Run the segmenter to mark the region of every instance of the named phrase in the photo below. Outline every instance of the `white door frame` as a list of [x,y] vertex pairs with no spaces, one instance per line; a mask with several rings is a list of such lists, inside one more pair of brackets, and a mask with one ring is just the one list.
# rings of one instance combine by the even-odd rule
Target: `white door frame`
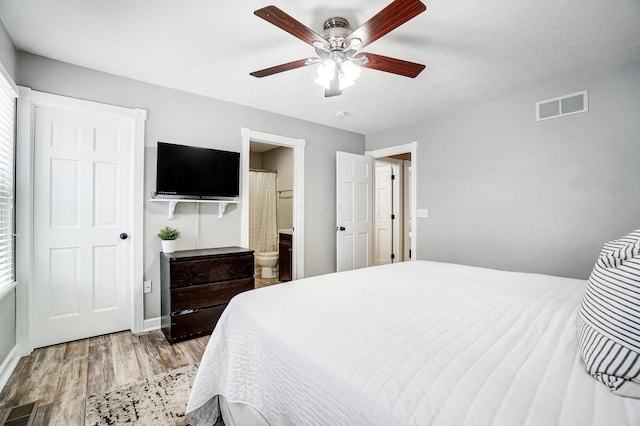
[[[405,215],[403,203],[400,203],[400,194],[403,190],[404,179],[403,160],[385,157],[383,158],[376,158],[374,161],[375,167],[379,164],[384,164],[392,168],[392,174],[395,175],[395,179],[391,181],[392,192],[391,205],[390,211],[396,216],[391,225],[392,238],[391,239],[392,243],[391,252],[396,257],[389,263],[395,263],[404,261],[404,251],[403,247],[404,241],[404,235],[403,235]],[[377,209],[379,205],[374,196],[374,211],[373,213],[374,223],[377,216]],[[374,177],[374,194],[377,194],[376,187],[376,180]],[[378,237],[374,231],[374,244],[377,244],[376,237]],[[404,193],[401,201],[404,201]],[[401,210],[403,214],[398,214]]]
[[241,165],[241,247],[249,247],[249,174],[250,142],[253,141],[292,148],[294,157],[293,178],[293,223],[294,231],[292,237],[293,260],[292,265],[292,279],[304,278],[304,154],[305,140],[261,132],[241,127],[242,144]]
[[[407,160],[403,160],[403,186],[402,190],[405,195],[403,198],[403,225],[402,229],[403,241],[403,258],[405,261],[411,259],[410,253],[412,253],[410,242],[414,237],[411,227],[413,225],[411,221],[411,196],[407,197],[406,194],[410,195],[411,181],[409,178],[412,168],[412,161]],[[411,238],[407,238],[409,234],[411,234]]]
[[131,247],[130,254],[131,274],[130,278],[131,330],[135,333],[143,331],[144,311],[143,288],[143,266],[144,142],[146,110],[127,108],[34,91],[29,88],[19,86],[19,93],[17,113],[16,182],[16,279],[18,283],[16,290],[16,342],[21,356],[26,356],[33,351],[34,319],[33,293],[34,289],[33,253],[34,243],[33,237],[34,151],[34,131],[35,107],[44,106],[58,110],[82,113],[86,111],[109,118],[130,119],[132,124],[131,165],[132,186],[131,191],[131,220],[128,231]]
[[411,153],[412,170],[411,177],[411,209],[410,214],[412,226],[411,251],[412,253],[411,260],[417,259],[417,236],[418,222],[416,221],[417,199],[417,178],[418,172],[417,149],[417,140],[409,143],[375,150],[366,151],[365,154],[377,159],[378,158],[407,153],[407,152]]

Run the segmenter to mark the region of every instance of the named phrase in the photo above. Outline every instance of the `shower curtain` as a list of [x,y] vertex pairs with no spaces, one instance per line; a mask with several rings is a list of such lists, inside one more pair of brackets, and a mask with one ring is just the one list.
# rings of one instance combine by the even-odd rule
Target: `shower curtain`
[[276,173],[270,172],[254,171],[250,171],[249,176],[249,190],[250,194],[249,217],[250,226],[249,233],[249,248],[259,252],[277,251],[277,227],[276,204]]

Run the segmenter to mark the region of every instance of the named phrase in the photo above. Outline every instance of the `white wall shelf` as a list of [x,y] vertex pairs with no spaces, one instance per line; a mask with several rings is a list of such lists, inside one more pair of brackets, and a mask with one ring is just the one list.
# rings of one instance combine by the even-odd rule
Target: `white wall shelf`
[[168,220],[173,220],[176,205],[180,202],[201,203],[218,203],[218,219],[222,219],[225,211],[228,204],[237,204],[241,202],[238,200],[226,200],[204,199],[185,199],[163,198],[158,197],[148,200],[154,202],[169,202]]

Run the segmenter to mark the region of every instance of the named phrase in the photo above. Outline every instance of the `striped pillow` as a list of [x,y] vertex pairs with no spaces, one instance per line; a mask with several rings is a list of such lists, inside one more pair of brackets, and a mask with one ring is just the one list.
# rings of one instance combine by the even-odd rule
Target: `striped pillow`
[[617,395],[640,398],[640,228],[625,237],[606,243],[601,252],[587,283],[586,291],[580,307],[577,332],[578,342],[587,371],[595,378],[610,388]]

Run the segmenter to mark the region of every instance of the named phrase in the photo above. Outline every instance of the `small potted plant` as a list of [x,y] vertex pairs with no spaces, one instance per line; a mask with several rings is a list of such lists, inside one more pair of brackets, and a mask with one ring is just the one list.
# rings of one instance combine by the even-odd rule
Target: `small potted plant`
[[161,240],[162,245],[162,249],[164,253],[172,253],[175,251],[175,247],[176,239],[180,236],[180,232],[176,229],[166,226],[162,228],[158,234],[158,236]]

